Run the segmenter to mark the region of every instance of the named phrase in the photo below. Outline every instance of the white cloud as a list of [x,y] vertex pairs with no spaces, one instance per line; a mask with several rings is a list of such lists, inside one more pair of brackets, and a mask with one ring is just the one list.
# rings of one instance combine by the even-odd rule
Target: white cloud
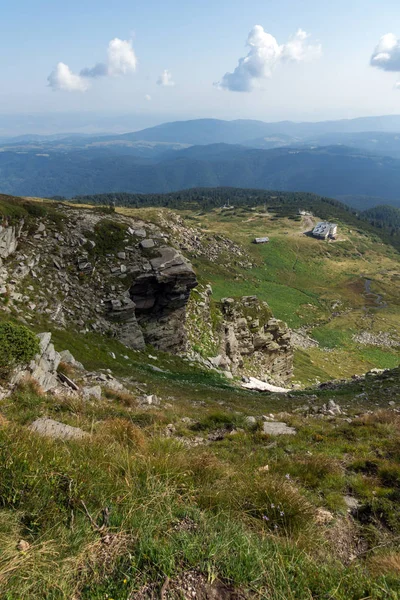
[[386,71],[395,72],[400,72],[400,39],[391,33],[385,34],[387,35],[382,36],[373,53],[370,60],[370,65]]
[[152,97],[148,94],[145,95],[145,100],[150,102],[152,99]]
[[79,75],[73,73],[66,63],[59,62],[56,67],[51,73],[48,78],[49,86],[55,90],[72,92],[73,91],[79,91],[83,92],[88,89],[88,85],[84,78]]
[[137,66],[137,59],[131,41],[122,40],[118,38],[115,38],[110,41],[108,48],[108,73],[113,76],[122,75],[135,71]]
[[137,66],[137,59],[131,41],[115,38],[108,43],[107,59],[107,63],[98,63],[92,67],[86,67],[82,69],[78,75],[74,74],[66,64],[59,62],[56,68],[48,78],[49,84],[54,90],[67,91],[85,91],[90,87],[89,80],[94,78],[112,76],[121,76],[135,71]]
[[175,82],[173,81],[171,72],[167,69],[165,69],[160,76],[157,81],[157,85],[159,85],[163,87],[171,87],[175,86]]
[[320,57],[321,53],[321,44],[312,45],[308,43],[309,34],[300,29],[289,40],[286,44],[279,45],[275,37],[265,31],[262,26],[256,25],[249,33],[246,44],[250,49],[247,55],[239,59],[238,65],[233,72],[226,72],[221,81],[216,84],[219,88],[241,92],[250,92],[257,84],[271,77],[273,72],[278,65],[287,62],[300,62]]

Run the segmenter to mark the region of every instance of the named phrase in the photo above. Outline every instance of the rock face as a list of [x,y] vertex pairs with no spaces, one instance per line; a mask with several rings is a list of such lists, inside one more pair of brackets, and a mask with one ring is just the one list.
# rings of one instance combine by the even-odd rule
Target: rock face
[[[213,302],[211,295],[212,291],[210,285],[203,288],[199,287],[189,305],[189,316],[188,320],[189,338],[193,348],[201,352],[208,351],[208,360],[212,366],[237,376],[244,375],[284,386],[290,381],[293,367],[293,348],[291,342],[291,332],[285,323],[273,318],[272,312],[267,304],[258,300],[257,296],[248,296],[241,298],[226,298],[217,303]],[[278,391],[289,391],[283,388]]]
[[6,225],[0,225],[0,264],[2,263],[2,259],[6,259],[16,250],[20,233],[23,226],[23,221],[17,226]]
[[223,299],[220,305],[223,318],[223,335],[221,348],[222,353],[234,374],[238,373],[245,367],[246,359],[251,358],[253,369],[258,367],[260,375],[268,375],[275,381],[287,382],[292,375],[293,361],[293,354],[290,331],[285,323],[272,317],[272,313],[268,306],[265,302],[260,302],[256,296],[248,296],[237,300],[230,298]]
[[159,256],[149,260],[152,270],[139,276],[134,282],[129,291],[130,296],[136,307],[136,317],[141,328],[146,342],[164,351],[172,351],[185,348],[186,339],[185,318],[186,306],[189,298],[190,292],[197,284],[196,276],[190,264],[173,248],[164,246],[159,248]]
[[39,312],[60,327],[73,327],[83,332],[92,330],[114,336],[130,348],[141,350],[149,343],[162,350],[177,352],[185,349],[186,341],[185,319],[187,302],[192,288],[197,285],[196,276],[191,265],[178,250],[169,245],[169,236],[154,225],[115,214],[106,216],[94,211],[75,210],[60,206],[58,210],[62,224],[45,218],[36,219],[34,226],[0,228],[0,255],[5,261],[0,271],[0,292],[9,294],[9,306],[30,322]]

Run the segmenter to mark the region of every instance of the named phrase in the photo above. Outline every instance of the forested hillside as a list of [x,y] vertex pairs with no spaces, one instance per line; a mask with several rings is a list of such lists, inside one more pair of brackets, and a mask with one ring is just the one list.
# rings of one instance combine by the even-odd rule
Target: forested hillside
[[338,146],[312,149],[283,148],[270,150],[262,150],[220,144],[211,146],[200,146],[165,154],[153,159],[111,152],[102,149],[67,152],[21,151],[0,151],[0,190],[4,193],[45,197],[57,195],[70,196],[123,191],[138,193],[164,193],[186,188],[209,186],[220,187],[224,186],[311,192],[333,197],[342,196],[365,196],[364,208],[371,207],[368,197],[380,197],[390,204],[399,205],[400,173],[400,161]]

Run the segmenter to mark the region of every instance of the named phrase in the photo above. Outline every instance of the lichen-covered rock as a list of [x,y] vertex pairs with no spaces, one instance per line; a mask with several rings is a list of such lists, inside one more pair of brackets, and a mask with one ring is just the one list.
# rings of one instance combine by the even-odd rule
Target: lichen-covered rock
[[273,318],[272,312],[267,304],[258,300],[257,296],[249,296],[241,298],[223,298],[220,303],[213,302],[211,295],[212,291],[209,285],[207,288],[199,287],[192,296],[189,306],[188,322],[189,338],[192,348],[204,356],[205,351],[210,366],[238,376],[244,375],[256,377],[261,380],[268,380],[281,386],[287,384],[292,376],[293,362],[293,350],[291,342],[291,332],[285,323]]

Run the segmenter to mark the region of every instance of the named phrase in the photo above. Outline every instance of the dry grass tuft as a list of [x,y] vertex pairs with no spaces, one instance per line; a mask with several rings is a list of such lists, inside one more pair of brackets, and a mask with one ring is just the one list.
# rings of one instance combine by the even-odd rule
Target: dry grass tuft
[[16,574],[19,581],[37,581],[44,577],[45,573],[50,571],[54,572],[58,566],[59,544],[53,540],[31,544],[26,551],[20,550],[21,546],[15,537],[8,535],[0,535],[0,548],[2,549],[0,557],[0,597],[6,597],[1,594],[7,593],[9,582]]
[[15,393],[31,394],[36,396],[40,396],[44,398],[46,397],[46,394],[37,381],[28,375],[18,383],[15,389]]
[[74,373],[74,369],[72,365],[68,363],[61,361],[58,366],[57,371],[68,377],[72,377]]
[[124,406],[131,408],[137,406],[137,399],[134,394],[127,391],[116,391],[109,389],[105,388],[104,394],[106,398],[116,401]]
[[145,435],[141,429],[130,421],[122,418],[117,418],[113,419],[110,419],[99,426],[95,435],[105,441],[113,441],[125,446],[132,448],[137,448],[143,451],[147,450],[148,443]]
[[134,537],[123,532],[116,533],[108,533],[84,546],[79,555],[70,560],[66,565],[75,584],[75,598],[79,598],[79,592],[88,582],[92,585],[103,581],[115,571],[118,562],[122,556],[126,556],[133,547],[135,541]]
[[385,555],[377,555],[370,559],[369,564],[369,568],[372,573],[377,576],[387,575],[391,575],[396,577],[400,577],[400,552],[392,552]]
[[372,413],[366,413],[362,415],[356,420],[355,419],[355,424],[368,426],[371,425],[382,424],[389,425],[393,425],[400,429],[400,415],[396,414],[391,410],[378,410]]

